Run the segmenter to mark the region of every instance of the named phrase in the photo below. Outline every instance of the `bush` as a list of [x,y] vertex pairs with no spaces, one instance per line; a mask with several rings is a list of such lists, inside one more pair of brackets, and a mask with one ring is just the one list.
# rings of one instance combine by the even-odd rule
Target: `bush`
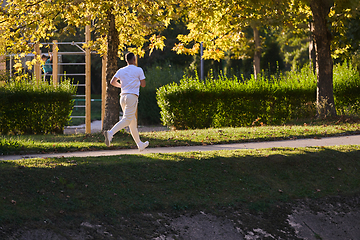
[[33,134],[56,133],[62,133],[64,127],[69,120],[73,107],[73,96],[76,92],[76,88],[71,85],[70,81],[63,81],[57,88],[45,82],[40,82],[38,85],[35,80],[22,79],[17,81],[10,81],[5,85],[0,87],[0,134],[6,134],[10,133],[17,134]]
[[345,115],[358,115],[360,112],[360,75],[358,71],[352,64],[345,62],[344,64],[336,66],[334,69],[334,93],[335,105],[338,114]]
[[179,82],[183,75],[183,70],[179,68],[171,66],[170,63],[162,66],[156,65],[152,67],[145,70],[146,82],[146,88],[140,88],[140,92],[138,108],[138,114],[139,124],[148,125],[154,125],[161,124],[160,117],[160,109],[157,103],[156,96],[156,89],[169,83],[174,82]]
[[[290,72],[284,75],[274,76],[267,79],[261,77],[256,80],[252,77],[248,80],[234,78],[220,77],[216,79],[212,77],[203,82],[197,78],[190,78],[184,77],[179,84],[172,83],[157,89],[157,100],[161,110],[161,120],[164,125],[172,126],[178,129],[238,126],[248,126],[256,124],[265,124],[269,125],[282,124],[290,120],[313,117],[316,112],[315,104],[316,100],[316,77],[308,67],[298,72]],[[340,109],[351,106],[354,111],[358,111],[360,78],[357,72],[346,66],[347,65],[337,66],[334,75],[335,97]]]

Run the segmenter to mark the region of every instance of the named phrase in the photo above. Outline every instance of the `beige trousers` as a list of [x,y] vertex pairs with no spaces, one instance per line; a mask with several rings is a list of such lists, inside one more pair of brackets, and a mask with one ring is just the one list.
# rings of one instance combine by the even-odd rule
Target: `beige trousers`
[[138,96],[134,94],[122,94],[120,98],[120,104],[123,111],[123,115],[122,119],[113,126],[113,128],[108,132],[113,135],[117,133],[119,131],[127,126],[129,126],[130,132],[137,145],[140,141],[137,125],[137,121],[136,114],[138,102]]

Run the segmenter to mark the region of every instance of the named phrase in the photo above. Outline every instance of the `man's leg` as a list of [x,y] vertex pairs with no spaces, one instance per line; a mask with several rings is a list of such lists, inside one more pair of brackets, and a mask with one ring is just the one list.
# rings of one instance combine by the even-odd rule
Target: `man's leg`
[[141,141],[139,136],[137,124],[137,120],[136,115],[135,117],[131,122],[129,126],[130,132],[140,151],[144,150],[149,144],[149,142],[148,141],[144,142]]
[[137,121],[136,117],[130,122],[129,126],[130,132],[136,144],[137,144],[137,146],[140,141],[140,139],[137,126]]
[[137,96],[130,94],[125,94],[120,97],[120,104],[122,108],[123,112],[123,116],[121,120],[115,124],[111,130],[107,131],[104,132],[105,140],[106,145],[109,146],[112,138],[116,133],[127,126],[129,126],[131,122],[135,117],[137,102]]

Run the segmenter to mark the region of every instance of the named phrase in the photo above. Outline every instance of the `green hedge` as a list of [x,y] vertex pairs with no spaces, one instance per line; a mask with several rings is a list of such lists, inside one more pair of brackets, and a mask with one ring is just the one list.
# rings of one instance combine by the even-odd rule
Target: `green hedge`
[[[157,100],[161,110],[161,119],[163,124],[178,129],[236,126],[248,126],[256,124],[276,125],[281,124],[293,119],[299,119],[313,117],[316,112],[316,77],[307,67],[298,72],[292,72],[268,79],[262,77],[256,80],[253,78],[246,81],[242,79],[221,77],[216,79],[212,77],[204,82],[196,78],[190,78],[184,77],[179,84],[172,83],[157,89]],[[338,109],[345,109],[359,101],[359,92],[360,78],[358,73],[349,66],[343,65],[336,69],[334,75],[336,100],[339,104]],[[344,71],[349,75],[344,75]]]
[[64,81],[57,88],[45,82],[38,84],[33,80],[24,79],[19,81],[11,81],[0,88],[0,134],[7,134],[11,133],[16,134],[34,134],[57,133],[62,133],[65,126],[69,120],[73,107],[73,96],[76,92],[76,88],[71,85],[69,81]]
[[156,96],[156,92],[159,87],[163,86],[172,82],[179,82],[182,77],[184,73],[183,69],[173,66],[169,64],[158,65],[154,64],[154,66],[145,70],[146,82],[146,88],[140,88],[140,92],[138,108],[138,120],[139,124],[144,125],[157,125],[161,124],[160,115],[160,109],[157,103]]
[[345,115],[354,115],[358,116],[360,113],[360,75],[357,69],[350,64],[345,63],[342,65],[337,65],[334,70],[334,92],[335,104],[338,114]]

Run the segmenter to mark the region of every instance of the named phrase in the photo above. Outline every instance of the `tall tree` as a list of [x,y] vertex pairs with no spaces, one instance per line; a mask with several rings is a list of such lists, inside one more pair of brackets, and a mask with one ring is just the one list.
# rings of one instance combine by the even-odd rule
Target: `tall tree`
[[[280,23],[283,12],[287,10],[285,2],[273,0],[268,1],[264,0],[227,0],[223,1],[217,0],[188,0],[183,2],[185,6],[186,11],[184,12],[188,22],[187,26],[189,31],[188,35],[179,35],[180,43],[173,48],[179,53],[192,54],[197,54],[199,50],[199,43],[204,42],[204,59],[210,59],[219,60],[224,58],[226,52],[231,52],[233,58],[237,59],[246,57],[251,53],[254,60],[254,75],[260,72],[261,40],[259,33],[260,26],[272,24],[276,25]],[[246,38],[246,32],[248,28],[252,28],[253,35],[251,39]]]
[[332,0],[310,0],[310,7],[312,12],[314,24],[313,25],[313,33],[315,46],[316,62],[317,86],[317,113],[320,118],[324,117],[328,115],[335,116],[336,114],[335,104],[333,94],[333,63],[331,55],[331,42],[332,38],[330,28],[328,24],[328,18],[331,8],[334,4]]
[[310,7],[312,15],[313,23],[312,33],[314,38],[316,61],[317,87],[317,115],[319,118],[323,118],[327,116],[336,116],[336,111],[333,93],[333,63],[331,47],[333,39],[332,29],[335,27],[338,28],[337,24],[340,18],[349,17],[353,14],[356,14],[359,10],[360,4],[359,0],[307,0],[303,2]]
[[3,32],[2,37],[6,44],[7,53],[33,52],[33,47],[30,43],[45,41],[45,42],[55,38],[57,32],[68,31],[76,27],[83,27],[91,24],[92,36],[96,38],[90,44],[85,46],[97,51],[102,55],[107,55],[107,67],[106,72],[107,84],[106,111],[103,128],[108,129],[119,120],[119,105],[118,90],[113,88],[109,83],[117,68],[117,61],[119,54],[125,51],[132,51],[141,57],[148,51],[163,47],[164,37],[157,34],[169,24],[173,13],[173,9],[176,5],[170,0],[165,2],[160,0],[143,0],[137,1],[133,0],[117,1],[89,0],[76,0],[72,1],[64,0],[41,1],[35,0],[14,0],[7,1],[7,5],[0,10],[0,28]]
[[[188,0],[185,1],[187,12],[189,34],[179,36],[180,43],[174,48],[177,52],[182,53],[194,54],[198,52],[199,42],[203,42],[206,48],[204,52],[204,59],[209,58],[218,60],[224,58],[224,52],[229,51],[233,52],[235,57],[240,57],[245,51],[249,49],[250,44],[244,37],[243,29],[251,25],[254,30],[254,37],[257,33],[256,28],[262,24],[271,25],[275,26],[281,23],[284,26],[296,31],[300,28],[308,27],[308,20],[313,19],[312,32],[315,45],[317,84],[317,116],[320,118],[336,115],[333,93],[333,74],[332,76],[333,65],[331,47],[333,41],[332,28],[336,27],[338,29],[343,27],[337,25],[339,19],[347,18],[358,12],[360,5],[359,0],[247,0]],[[254,59],[259,59],[258,55],[259,47],[256,43]],[[189,44],[191,48],[186,48]],[[257,41],[255,37],[253,41]]]
[[119,89],[111,86],[110,81],[112,77],[116,71],[117,67],[117,63],[119,44],[119,35],[118,31],[116,27],[116,23],[114,14],[112,13],[112,9],[107,10],[108,30],[106,37],[107,60],[106,65],[106,94],[105,113],[103,126],[103,130],[110,130],[113,124],[118,121],[119,117],[120,108],[118,99]]

